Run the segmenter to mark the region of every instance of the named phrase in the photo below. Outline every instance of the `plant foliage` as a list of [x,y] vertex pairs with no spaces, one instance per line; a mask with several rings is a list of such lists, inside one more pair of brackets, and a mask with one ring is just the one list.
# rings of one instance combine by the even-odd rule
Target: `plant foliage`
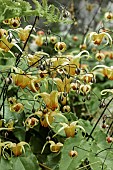
[[[0,0],[1,7],[0,14],[0,20],[1,24],[0,33],[0,170],[64,170],[112,170],[113,163],[113,118],[112,114],[113,110],[112,106],[113,102],[113,62],[112,64],[113,57],[112,44],[113,34],[112,30],[113,14],[110,9],[109,3],[101,1],[96,5],[83,0],[78,3],[77,9],[75,9],[76,5],[73,1],[69,3],[69,7],[62,4],[56,1],[53,4],[46,0],[39,1],[34,0],[30,3],[26,1],[19,0],[15,1],[7,0],[4,1]],[[90,22],[84,19],[91,16]],[[83,20],[82,14],[87,15]],[[113,5],[111,1],[109,2]]]

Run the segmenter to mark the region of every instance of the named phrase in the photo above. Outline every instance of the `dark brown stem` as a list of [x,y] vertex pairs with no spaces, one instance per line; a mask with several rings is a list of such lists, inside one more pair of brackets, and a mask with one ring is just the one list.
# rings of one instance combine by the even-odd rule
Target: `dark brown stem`
[[17,59],[15,65],[17,67],[20,61],[21,56],[23,51],[24,51],[29,40],[31,34],[33,30],[37,20],[38,19],[40,18],[37,16],[36,15],[34,22],[32,26],[32,28],[29,33],[29,35],[25,43],[24,44],[23,49],[22,47],[22,52],[19,53],[17,57]]
[[110,101],[109,99],[109,101],[106,105],[106,106],[98,119],[94,126],[87,139],[88,142],[89,139],[92,135],[94,131],[100,120],[104,114],[107,108],[113,99],[112,97]]

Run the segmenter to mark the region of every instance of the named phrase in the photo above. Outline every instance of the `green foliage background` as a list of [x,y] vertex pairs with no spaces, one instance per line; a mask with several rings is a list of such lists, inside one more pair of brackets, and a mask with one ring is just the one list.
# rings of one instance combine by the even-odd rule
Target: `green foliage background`
[[[28,132],[23,125],[23,122],[30,113],[28,112],[32,111],[33,105],[35,110],[38,106],[38,102],[34,105],[34,101],[31,100],[31,95],[27,93],[29,91],[25,88],[24,93],[20,89],[19,93],[22,98],[27,98],[27,100],[20,99],[25,107],[24,111],[20,114],[15,113],[10,111],[7,100],[5,106],[5,114],[4,118],[7,123],[11,119],[15,121],[15,128],[13,132],[7,132],[9,133],[6,139],[19,142],[21,141],[25,141],[29,143],[30,147],[25,146],[25,153],[17,157],[14,156],[10,157],[10,153],[6,150],[6,159],[2,156],[0,156],[0,170],[32,170],[30,169],[37,170],[64,170],[80,170],[78,169],[87,170],[101,170],[103,165],[103,170],[112,170],[113,151],[112,144],[109,144],[106,140],[107,135],[107,131],[102,129],[101,126],[102,120],[96,128],[91,138],[87,140],[88,136],[102,112],[104,108],[99,109],[99,105],[102,99],[105,99],[105,103],[109,102],[112,96],[107,96],[102,98],[100,91],[106,88],[113,88],[112,80],[108,80],[101,74],[97,74],[97,82],[92,86],[91,99],[83,102],[84,96],[80,96],[74,93],[73,92],[69,94],[69,101],[71,106],[72,112],[68,113],[64,113],[67,119],[71,121],[79,120],[79,124],[86,130],[86,134],[83,134],[79,129],[76,135],[72,138],[66,138],[64,131],[58,134],[55,139],[57,143],[59,141],[64,144],[62,149],[57,153],[51,153],[48,144],[46,147],[43,154],[40,153],[46,141],[46,138],[51,128],[44,128],[39,124],[32,129],[31,128]],[[68,20],[66,17],[62,19],[61,12],[58,7],[57,7],[52,4],[48,5],[47,0],[42,0],[42,3],[35,0],[31,1],[35,4],[35,9],[33,9],[29,2],[21,0],[15,0],[17,1],[9,0],[0,0],[0,22],[2,23],[3,20],[8,19],[14,17],[27,17],[28,19],[32,16],[37,16],[40,18],[46,19],[45,20],[44,24],[52,23],[63,24],[73,24],[74,21],[72,19]],[[0,68],[3,73],[4,77],[7,77],[8,71],[15,63],[16,59],[9,53],[0,53]],[[80,51],[79,46],[84,35],[78,34],[76,35],[80,38],[76,44],[72,39],[73,35],[68,35],[68,32],[67,35],[64,39],[67,45],[67,50],[71,52],[75,51],[76,54]],[[83,59],[82,62],[88,65],[90,69],[99,64],[100,63],[94,59],[95,53],[91,53],[91,57],[89,60]],[[11,97],[18,93],[19,87],[10,85],[7,92],[7,97]],[[60,123],[65,121],[63,120],[65,119],[57,117],[57,125],[52,132],[51,136],[55,133],[61,128]],[[52,88],[53,88],[53,84],[49,80],[49,86],[48,91],[42,82],[41,92],[46,92],[50,93]],[[112,101],[109,106],[106,108],[105,113],[112,118]],[[78,153],[78,157],[70,157],[69,152],[74,148]],[[23,68],[27,70],[26,62],[22,58],[21,63]],[[112,64],[111,60],[107,57],[105,65],[111,66]],[[49,47],[42,46],[42,49],[50,52]],[[6,135],[4,131],[0,131],[0,138]],[[15,52],[20,53],[20,52],[16,47],[11,51]],[[1,79],[1,94],[4,83]],[[91,52],[91,48],[89,47],[88,51]],[[105,50],[109,49],[109,47],[105,47]],[[3,97],[1,100],[1,106],[3,101]],[[54,90],[56,87],[54,84]]]

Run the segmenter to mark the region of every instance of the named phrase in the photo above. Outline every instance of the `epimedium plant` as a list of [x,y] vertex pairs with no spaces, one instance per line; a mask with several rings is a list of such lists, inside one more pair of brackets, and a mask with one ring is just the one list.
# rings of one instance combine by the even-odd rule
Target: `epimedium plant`
[[[50,28],[44,29],[39,29],[39,24],[40,18],[44,18],[44,24],[52,23],[69,24],[72,26],[77,26],[77,14],[74,9],[74,1],[71,2],[69,10],[61,4],[59,8],[45,0],[41,2],[33,0],[34,9],[29,2],[19,0],[15,1],[8,0],[4,1],[1,0],[1,15],[0,19],[1,23],[0,34],[0,71],[1,75],[0,108],[0,166],[3,170],[17,169],[28,170],[33,169],[60,170],[67,169],[65,170],[85,169],[89,170],[112,169],[113,148],[112,145],[113,140],[112,133],[113,118],[112,115],[112,82],[113,78],[112,71],[112,53],[111,49],[112,45],[112,29],[106,26],[106,22],[112,22],[113,17],[111,11],[102,11],[103,21],[104,24],[99,26],[98,30],[88,30],[82,35],[73,35],[68,31],[63,40],[63,34],[53,32]],[[87,25],[90,27],[103,3],[100,1],[96,8],[96,13],[93,14],[91,22]],[[95,6],[86,2],[86,9],[90,14]],[[28,20],[31,16],[35,16],[33,24],[28,24]],[[24,20],[24,25],[20,22]]]

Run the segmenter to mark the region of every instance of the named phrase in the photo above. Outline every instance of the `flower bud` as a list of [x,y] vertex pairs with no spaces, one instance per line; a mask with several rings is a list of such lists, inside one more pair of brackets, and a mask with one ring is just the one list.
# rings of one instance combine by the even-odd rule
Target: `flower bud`
[[72,150],[69,152],[69,156],[72,157],[77,157],[78,155],[77,151]]

